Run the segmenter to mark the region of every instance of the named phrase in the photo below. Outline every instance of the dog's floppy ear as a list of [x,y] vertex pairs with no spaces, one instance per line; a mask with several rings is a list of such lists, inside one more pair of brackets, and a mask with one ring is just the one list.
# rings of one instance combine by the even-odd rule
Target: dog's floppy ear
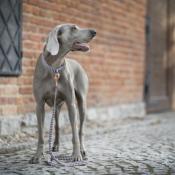
[[58,39],[57,40],[57,35],[59,28],[59,26],[57,26],[49,33],[46,43],[46,48],[48,52],[50,52],[51,55],[55,55],[58,54],[60,45]]

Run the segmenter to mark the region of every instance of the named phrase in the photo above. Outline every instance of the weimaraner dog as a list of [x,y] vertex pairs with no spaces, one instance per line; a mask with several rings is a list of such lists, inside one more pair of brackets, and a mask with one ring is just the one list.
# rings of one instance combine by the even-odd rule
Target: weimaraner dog
[[[38,145],[36,153],[29,162],[32,163],[39,163],[44,151],[44,143],[43,132],[45,111],[44,107],[46,102],[51,108],[54,103],[55,82],[53,78],[55,72],[59,71],[60,77],[58,81],[58,92],[56,101],[55,134],[55,138],[53,147],[53,151],[59,151],[59,115],[61,107],[65,101],[67,106],[72,130],[72,135],[73,151],[72,155],[74,161],[80,161],[86,154],[85,149],[83,143],[83,125],[85,118],[87,109],[86,104],[86,99],[88,88],[88,78],[86,73],[79,63],[77,61],[65,58],[66,54],[71,51],[88,51],[89,49],[87,43],[96,35],[96,31],[92,29],[84,29],[72,24],[63,24],[55,27],[49,34],[43,52],[40,56],[37,62],[34,75],[33,86],[33,90],[36,102],[36,111],[38,127]],[[78,134],[78,127],[77,116],[76,103],[78,107],[80,119],[80,128]]]

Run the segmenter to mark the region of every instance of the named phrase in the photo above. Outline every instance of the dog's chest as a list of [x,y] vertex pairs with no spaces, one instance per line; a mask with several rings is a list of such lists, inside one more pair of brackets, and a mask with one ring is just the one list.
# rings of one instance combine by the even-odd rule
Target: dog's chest
[[[54,83],[51,83],[46,89],[44,96],[45,101],[49,106],[53,106],[54,102],[54,99],[56,87]],[[61,84],[59,83],[58,82],[57,93],[56,104],[58,105],[60,103],[64,100],[64,96],[61,90],[62,88]]]

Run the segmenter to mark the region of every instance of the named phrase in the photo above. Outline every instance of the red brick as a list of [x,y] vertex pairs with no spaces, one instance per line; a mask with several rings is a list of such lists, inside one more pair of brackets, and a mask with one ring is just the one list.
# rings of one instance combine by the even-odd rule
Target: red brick
[[33,78],[31,77],[22,77],[24,78],[20,78],[18,82],[20,82],[18,84],[22,85],[20,86],[25,85],[32,85],[33,81]]
[[22,87],[19,89],[19,93],[23,95],[30,94],[28,95],[32,94],[32,87],[30,86],[25,86],[27,87]]
[[3,106],[2,107],[2,115],[10,115],[17,114],[17,106],[15,105],[5,105]]
[[14,85],[15,86],[11,86],[7,85],[4,89],[4,94],[5,94],[9,96],[10,95],[16,95],[18,92],[18,87]]

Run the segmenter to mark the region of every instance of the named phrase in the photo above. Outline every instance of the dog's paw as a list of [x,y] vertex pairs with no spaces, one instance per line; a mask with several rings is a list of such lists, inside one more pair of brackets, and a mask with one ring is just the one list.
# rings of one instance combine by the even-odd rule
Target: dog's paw
[[82,159],[82,158],[81,154],[73,154],[72,157],[73,161],[81,161]]
[[83,150],[81,150],[81,154],[84,161],[85,160],[87,159],[87,152]]
[[29,163],[33,164],[37,164],[41,162],[41,157],[39,156],[33,156],[29,161]]
[[54,145],[52,148],[52,151],[55,152],[59,152],[59,146],[58,145]]

